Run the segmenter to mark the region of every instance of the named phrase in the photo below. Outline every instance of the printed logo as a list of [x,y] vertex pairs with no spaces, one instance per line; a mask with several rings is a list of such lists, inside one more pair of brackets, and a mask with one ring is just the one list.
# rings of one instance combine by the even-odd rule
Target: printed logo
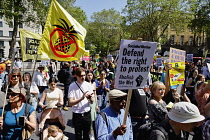
[[[69,27],[69,26],[65,20],[61,18],[57,20],[62,24],[60,25],[52,25],[57,27],[50,33],[50,46],[53,53],[58,57],[65,58],[70,57],[74,57],[79,50],[79,48],[78,44],[76,40],[80,40],[79,39],[77,35],[79,34],[83,35],[81,33],[75,30],[74,30],[73,26]],[[70,55],[69,53],[70,49],[72,52],[71,47],[71,45],[75,45],[75,50]],[[59,36],[54,43],[52,39],[54,35]],[[63,55],[58,53],[58,52],[62,52],[63,54]]]

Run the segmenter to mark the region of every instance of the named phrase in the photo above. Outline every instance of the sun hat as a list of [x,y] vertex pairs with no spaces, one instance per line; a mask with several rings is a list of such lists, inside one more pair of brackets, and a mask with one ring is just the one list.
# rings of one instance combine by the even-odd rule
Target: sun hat
[[19,93],[20,95],[20,93],[24,95],[25,97],[26,93],[26,89],[25,88],[21,88],[17,86],[16,86],[12,88],[7,89],[9,90],[8,91],[16,93]]
[[121,91],[116,89],[111,90],[108,94],[109,100],[115,99],[119,97],[121,97],[127,95],[127,93]]
[[177,102],[179,103],[175,103],[173,107],[169,113],[168,112],[168,117],[172,120],[176,122],[184,123],[188,123],[199,122],[205,119],[204,116],[200,115],[200,113],[198,109],[194,104],[187,102]]

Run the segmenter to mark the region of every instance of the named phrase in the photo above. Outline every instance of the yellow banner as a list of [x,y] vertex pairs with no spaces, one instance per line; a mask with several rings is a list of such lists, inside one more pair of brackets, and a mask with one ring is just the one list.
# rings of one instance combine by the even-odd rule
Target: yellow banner
[[82,55],[85,56],[90,56],[89,50],[85,50],[84,54]]
[[55,0],[52,0],[45,26],[44,30],[40,44],[40,48],[39,53],[42,54],[46,54],[52,59],[58,60],[61,61],[67,61],[78,60],[83,55],[85,50],[84,45],[84,39],[86,35],[86,29],[81,25]]
[[173,69],[169,70],[170,83],[170,86],[181,84],[184,84],[185,78],[185,62],[175,62],[173,63],[169,63],[169,66],[170,64],[172,68]]
[[46,55],[42,54],[44,55],[39,55],[37,56],[38,47],[41,39],[41,35],[36,33],[31,32],[23,29],[20,29],[20,39],[21,47],[20,45],[21,49],[22,59],[24,61],[30,59],[36,60],[37,57],[37,60],[49,60],[50,58]]

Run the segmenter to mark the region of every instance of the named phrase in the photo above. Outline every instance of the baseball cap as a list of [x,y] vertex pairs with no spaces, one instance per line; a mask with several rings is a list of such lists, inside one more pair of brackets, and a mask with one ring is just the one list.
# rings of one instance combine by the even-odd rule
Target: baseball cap
[[115,99],[119,97],[121,97],[127,95],[127,93],[121,91],[116,89],[111,90],[108,94],[109,100]]
[[194,104],[187,102],[177,102],[179,103],[175,103],[171,110],[168,114],[168,117],[172,120],[176,122],[183,123],[190,123],[203,121],[205,119],[204,116],[200,115],[200,113],[198,109]]

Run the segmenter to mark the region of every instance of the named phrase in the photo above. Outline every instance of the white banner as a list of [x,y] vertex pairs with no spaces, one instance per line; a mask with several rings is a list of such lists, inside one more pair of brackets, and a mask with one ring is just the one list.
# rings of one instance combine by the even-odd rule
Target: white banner
[[156,66],[158,67],[163,65],[162,60],[164,59],[160,58],[156,58]]
[[121,40],[120,51],[117,68],[115,82],[115,88],[120,89],[136,89],[141,87],[146,82],[150,68],[150,67],[152,63],[154,54],[157,47],[157,42],[135,41],[137,40]]

